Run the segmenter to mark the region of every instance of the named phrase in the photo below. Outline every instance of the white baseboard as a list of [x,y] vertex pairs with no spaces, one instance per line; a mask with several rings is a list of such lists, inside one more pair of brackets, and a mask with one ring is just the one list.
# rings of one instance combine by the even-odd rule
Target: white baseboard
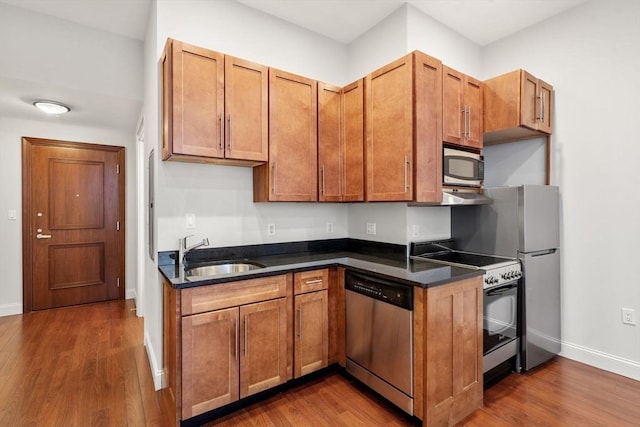
[[134,288],[135,289],[130,289],[126,290],[125,295],[125,299],[136,299],[137,294],[136,293],[136,289]]
[[562,346],[561,356],[584,363],[588,365],[624,376],[636,380],[640,381],[640,363],[596,350],[576,344],[563,341]]
[[21,304],[7,304],[3,305],[0,305],[0,317],[12,315],[21,314],[23,313],[23,305]]
[[164,371],[160,368],[156,354],[151,343],[150,339],[146,330],[145,329],[144,336],[144,343],[149,361],[153,378],[154,386],[156,391],[164,388]]

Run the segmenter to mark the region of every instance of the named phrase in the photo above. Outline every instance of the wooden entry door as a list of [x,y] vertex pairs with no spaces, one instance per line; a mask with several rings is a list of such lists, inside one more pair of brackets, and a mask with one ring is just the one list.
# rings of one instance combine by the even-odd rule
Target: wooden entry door
[[124,242],[124,187],[124,147],[118,147],[29,138],[23,138],[23,312],[124,298]]

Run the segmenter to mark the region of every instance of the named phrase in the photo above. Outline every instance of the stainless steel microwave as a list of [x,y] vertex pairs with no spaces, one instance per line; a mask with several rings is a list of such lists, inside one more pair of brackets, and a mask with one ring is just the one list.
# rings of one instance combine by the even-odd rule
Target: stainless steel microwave
[[443,150],[443,185],[448,186],[458,186],[481,187],[484,179],[484,165],[483,156],[476,153],[445,147]]

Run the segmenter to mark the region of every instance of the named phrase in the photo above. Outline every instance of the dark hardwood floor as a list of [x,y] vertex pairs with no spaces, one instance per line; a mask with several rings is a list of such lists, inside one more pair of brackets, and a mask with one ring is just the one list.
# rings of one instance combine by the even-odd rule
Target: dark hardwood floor
[[[171,417],[163,411],[163,393],[154,391],[151,373],[143,343],[143,319],[136,317],[132,301],[116,301],[12,316],[0,317],[0,426],[168,426]],[[625,427],[640,426],[640,382],[623,377],[563,358],[557,358],[544,366],[529,373],[512,375],[485,391],[484,407],[465,419],[459,426],[580,426]],[[411,420],[373,393],[334,372],[285,391],[212,422],[208,426],[411,426]]]

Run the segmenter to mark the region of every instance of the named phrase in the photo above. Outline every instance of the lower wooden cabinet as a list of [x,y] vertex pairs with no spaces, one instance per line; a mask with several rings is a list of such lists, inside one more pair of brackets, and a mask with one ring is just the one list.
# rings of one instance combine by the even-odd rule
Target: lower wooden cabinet
[[328,323],[327,319],[328,307],[328,291],[324,290],[295,296],[295,308],[294,312],[296,316],[294,346],[295,351],[294,364],[294,377],[296,378],[318,370],[328,365]]
[[293,364],[292,343],[293,328],[291,322],[293,305],[292,274],[282,275],[179,290],[173,289],[168,283],[164,283],[164,368],[177,415],[176,423],[284,383],[292,378]]
[[238,400],[239,396],[239,360],[238,349],[239,307],[183,317],[182,322],[182,419],[187,419],[191,417]]
[[414,329],[415,357],[418,362],[414,365],[415,385],[415,414],[424,421],[424,425],[433,426],[453,426],[482,405],[483,399],[482,330],[482,301],[483,295],[481,278],[477,277],[427,289],[415,288],[414,303],[415,324]]
[[296,294],[294,298],[294,378],[300,377],[328,366],[329,341],[328,296],[328,287],[329,273],[328,269],[318,270],[294,274],[294,290]]

